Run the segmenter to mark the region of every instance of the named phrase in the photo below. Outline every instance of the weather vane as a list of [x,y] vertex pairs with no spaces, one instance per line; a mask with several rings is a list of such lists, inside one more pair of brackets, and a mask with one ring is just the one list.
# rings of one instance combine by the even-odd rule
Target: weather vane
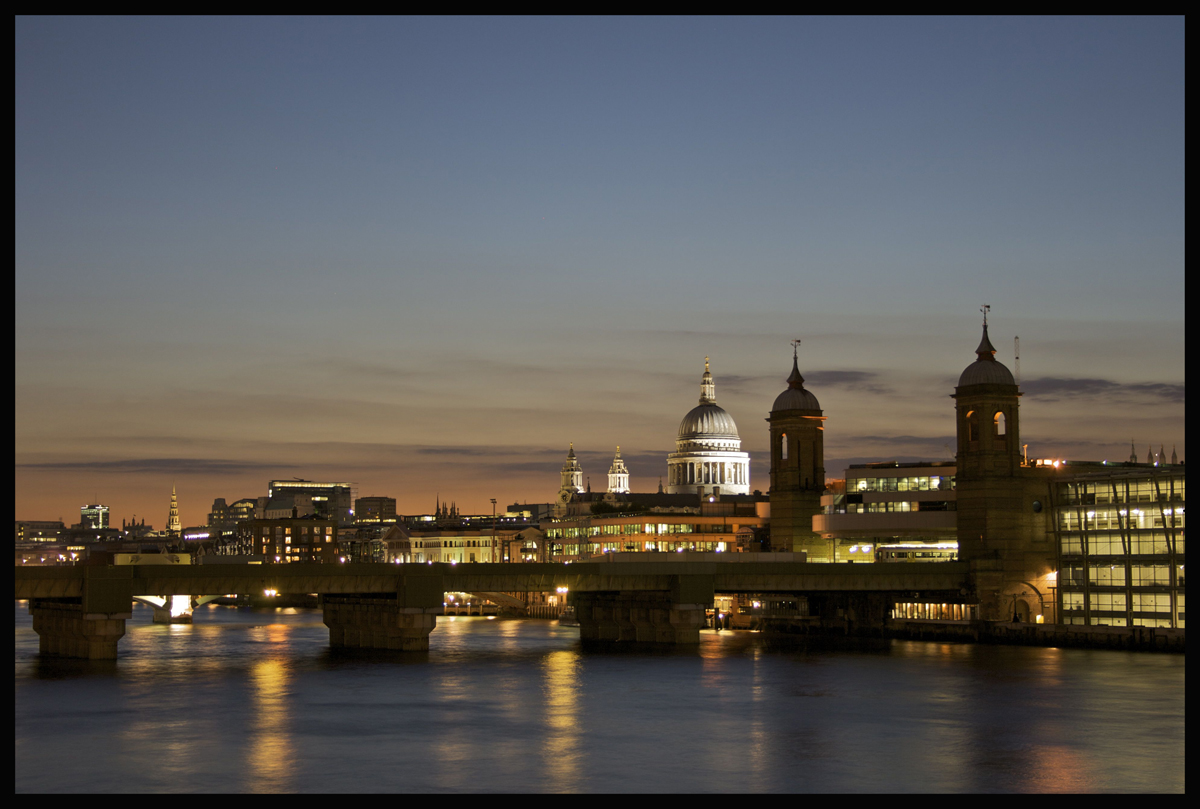
[[984,305],[980,307],[980,309],[984,316],[984,326],[988,325],[987,324],[987,315],[990,310],[990,305]]
[[802,341],[800,339],[795,339],[790,341],[793,346],[794,360],[797,356],[798,347]]

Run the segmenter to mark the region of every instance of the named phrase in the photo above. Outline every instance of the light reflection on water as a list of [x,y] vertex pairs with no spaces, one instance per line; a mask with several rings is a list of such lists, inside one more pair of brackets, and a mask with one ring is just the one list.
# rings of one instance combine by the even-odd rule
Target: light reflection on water
[[747,633],[703,632],[699,648],[599,652],[580,648],[577,630],[545,622],[440,618],[428,653],[336,652],[328,648],[328,633],[317,610],[259,611],[213,606],[198,609],[193,626],[153,626],[149,609],[137,608],[114,664],[41,659],[24,604],[16,613],[16,791],[307,791],[973,791],[1184,791],[1184,656],[1175,655],[908,642],[780,643]]

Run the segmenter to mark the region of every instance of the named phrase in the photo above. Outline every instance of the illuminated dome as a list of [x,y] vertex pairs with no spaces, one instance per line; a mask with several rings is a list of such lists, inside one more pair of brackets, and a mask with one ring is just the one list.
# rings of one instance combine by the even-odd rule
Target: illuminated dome
[[981,342],[976,351],[978,359],[964,370],[958,382],[958,387],[983,384],[1016,385],[1013,375],[1006,366],[995,360],[995,349],[988,338],[986,322],[983,327],[983,334]]
[[678,431],[678,440],[702,440],[708,438],[739,440],[739,434],[733,418],[722,408],[712,402],[701,404],[689,411],[681,422]]
[[741,451],[740,440],[736,424],[731,416],[715,402],[715,388],[706,357],[699,404],[685,415],[678,429],[675,452],[668,456],[668,493],[741,494],[749,494],[749,454]]

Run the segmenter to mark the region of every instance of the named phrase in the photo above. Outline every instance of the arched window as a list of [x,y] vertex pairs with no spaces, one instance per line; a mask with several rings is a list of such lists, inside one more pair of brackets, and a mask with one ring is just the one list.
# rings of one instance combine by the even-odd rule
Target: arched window
[[1002,437],[1006,435],[1006,422],[1004,413],[1001,411],[997,411],[994,416],[995,436]]
[[788,456],[788,449],[787,434],[783,433],[781,436],[781,459],[786,460]]
[[973,442],[979,440],[979,427],[978,416],[975,411],[970,411],[966,414],[967,430],[967,440]]

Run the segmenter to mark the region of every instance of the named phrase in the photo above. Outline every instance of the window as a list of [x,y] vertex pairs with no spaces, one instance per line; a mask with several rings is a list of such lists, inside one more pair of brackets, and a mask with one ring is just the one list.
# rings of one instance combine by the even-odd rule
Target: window
[[979,433],[978,416],[975,411],[968,411],[966,415],[967,440],[973,442],[979,440]]
[[995,435],[998,437],[1004,437],[1006,434],[1006,421],[1004,413],[1001,411],[997,411],[994,416]]

